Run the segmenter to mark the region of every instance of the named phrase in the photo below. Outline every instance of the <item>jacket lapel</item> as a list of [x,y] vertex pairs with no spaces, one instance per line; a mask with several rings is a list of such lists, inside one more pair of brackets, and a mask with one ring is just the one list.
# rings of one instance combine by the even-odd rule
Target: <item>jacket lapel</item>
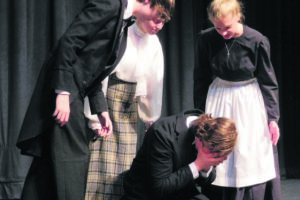
[[[127,0],[120,0],[121,4],[121,9],[122,7],[121,11],[117,26],[117,30],[116,33],[121,33],[122,26],[123,24],[123,20],[124,14],[127,4]],[[118,45],[117,46],[118,42],[119,44],[120,34],[115,34],[115,35],[113,43],[113,50],[114,52],[118,50],[116,49]]]

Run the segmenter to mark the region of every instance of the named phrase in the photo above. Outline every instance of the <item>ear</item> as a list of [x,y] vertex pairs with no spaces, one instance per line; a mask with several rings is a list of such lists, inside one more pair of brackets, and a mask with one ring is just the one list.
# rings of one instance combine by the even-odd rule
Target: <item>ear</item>
[[195,140],[197,150],[198,149],[202,149],[202,143],[200,139],[196,137]]
[[238,13],[236,17],[237,17],[237,22],[241,23],[242,21],[241,17],[242,19],[242,17],[241,13]]

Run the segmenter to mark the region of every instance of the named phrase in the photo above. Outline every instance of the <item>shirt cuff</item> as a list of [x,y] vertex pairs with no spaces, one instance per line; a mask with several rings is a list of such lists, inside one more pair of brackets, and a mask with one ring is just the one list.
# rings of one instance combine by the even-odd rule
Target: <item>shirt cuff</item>
[[213,167],[210,167],[210,168],[207,172],[202,170],[200,172],[201,176],[206,178],[209,177],[210,173],[211,172]]
[[189,165],[189,166],[193,175],[193,178],[196,179],[199,177],[199,173],[197,168],[194,162],[190,164]]
[[70,93],[66,91],[56,89],[55,92],[58,94],[66,94],[70,95]]

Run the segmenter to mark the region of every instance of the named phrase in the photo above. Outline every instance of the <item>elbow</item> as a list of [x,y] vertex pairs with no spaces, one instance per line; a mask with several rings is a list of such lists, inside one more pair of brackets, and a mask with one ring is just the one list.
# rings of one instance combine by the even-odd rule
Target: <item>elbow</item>
[[162,182],[164,181],[156,181],[156,182],[151,184],[149,193],[150,193],[151,198],[156,200],[165,199],[168,195],[169,194],[168,190],[165,185],[166,184]]

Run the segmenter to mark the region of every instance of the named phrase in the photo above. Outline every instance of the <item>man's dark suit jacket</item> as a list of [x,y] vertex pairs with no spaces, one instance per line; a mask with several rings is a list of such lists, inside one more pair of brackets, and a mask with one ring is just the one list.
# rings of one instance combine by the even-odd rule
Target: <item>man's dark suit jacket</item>
[[130,170],[126,173],[124,183],[125,194],[122,200],[158,200],[162,199],[167,200],[188,200],[195,196],[199,195],[199,186],[211,183],[215,178],[215,169],[211,172],[209,177],[205,178],[200,175],[198,179],[194,180],[192,173],[188,165],[196,160],[197,152],[193,144],[195,137],[190,131],[189,133],[186,123],[186,117],[191,115],[193,116],[202,114],[202,111],[198,110],[189,110],[176,115],[161,119],[154,123],[148,130],[144,139],[144,141],[137,155],[132,164]]
[[104,112],[107,108],[102,89],[102,81],[115,67],[115,61],[118,56],[118,52],[120,41],[119,41],[122,26],[124,11],[127,4],[127,0],[89,0],[57,43],[51,54],[45,62],[42,68],[29,106],[25,116],[18,140],[17,145],[21,149],[22,153],[38,156],[41,154],[41,143],[38,136],[50,129],[54,121],[52,115],[55,109],[55,101],[56,95],[54,89],[71,92],[70,100],[80,97],[89,96],[91,110],[93,114]]

